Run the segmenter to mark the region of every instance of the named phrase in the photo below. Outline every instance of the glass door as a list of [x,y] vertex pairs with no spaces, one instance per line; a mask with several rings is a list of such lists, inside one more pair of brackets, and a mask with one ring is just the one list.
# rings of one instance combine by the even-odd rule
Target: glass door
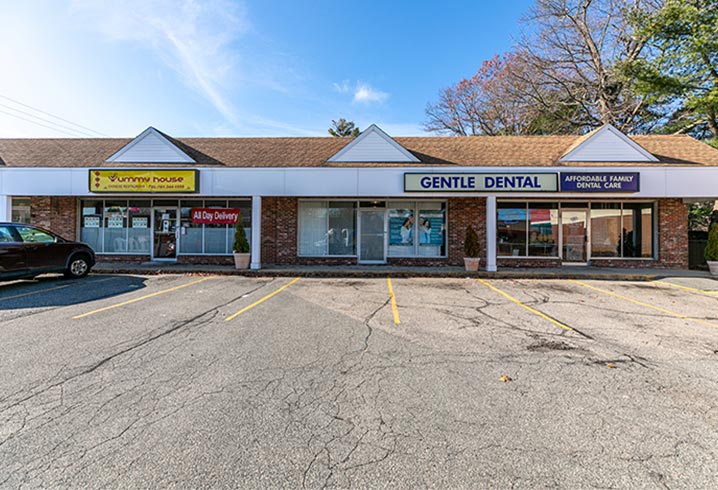
[[359,263],[386,263],[385,233],[385,209],[368,209],[359,211],[359,253],[358,258]]
[[163,208],[153,208],[153,230],[154,234],[153,243],[153,254],[152,258],[158,260],[175,260],[177,255],[178,235],[177,236],[178,224],[178,208],[161,207]]
[[587,221],[588,213],[586,209],[567,209],[563,208],[561,212],[562,248],[563,263],[583,264],[587,264],[587,257],[588,253],[587,249],[588,239]]

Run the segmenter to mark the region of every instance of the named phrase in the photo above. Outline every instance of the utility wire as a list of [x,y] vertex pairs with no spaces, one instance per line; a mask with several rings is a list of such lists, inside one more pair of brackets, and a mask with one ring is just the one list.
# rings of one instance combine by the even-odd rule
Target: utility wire
[[21,116],[8,112],[0,110],[0,113],[2,113],[28,122],[34,124],[65,134],[71,137],[77,137],[77,134],[70,133],[66,131],[47,125],[43,124]]
[[83,136],[90,137],[95,137],[95,136],[87,132],[49,120],[22,110],[0,103],[0,107],[3,107],[12,111],[20,113],[30,117],[53,125],[73,132]]
[[78,127],[104,137],[110,137],[105,134],[92,129],[73,122],[63,118],[42,110],[36,108],[1,94],[0,93],[0,98],[4,99],[27,108],[44,114],[46,115]]

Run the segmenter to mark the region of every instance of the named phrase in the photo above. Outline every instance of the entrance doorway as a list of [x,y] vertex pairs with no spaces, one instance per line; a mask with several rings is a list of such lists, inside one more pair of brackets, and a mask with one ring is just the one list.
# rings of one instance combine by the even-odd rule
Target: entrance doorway
[[178,242],[179,238],[177,232],[179,223],[178,222],[179,215],[177,207],[160,207],[158,208],[153,208],[153,247],[152,260],[176,260],[178,247]]
[[579,209],[561,208],[562,251],[563,264],[583,265],[587,265],[588,249],[588,209]]
[[358,259],[358,263],[369,264],[379,264],[386,263],[386,246],[385,209],[360,209],[358,213],[359,215],[359,239],[358,246],[359,250]]

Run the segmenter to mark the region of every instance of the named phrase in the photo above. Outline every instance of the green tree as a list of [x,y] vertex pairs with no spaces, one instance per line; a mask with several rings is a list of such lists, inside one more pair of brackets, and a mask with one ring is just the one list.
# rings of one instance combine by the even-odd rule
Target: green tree
[[642,56],[624,65],[621,69],[627,78],[633,79],[635,89],[648,97],[649,103],[662,106],[668,115],[664,132],[689,133],[699,138],[711,138],[718,141],[718,0],[665,0],[663,7],[652,13],[645,12],[634,15],[633,20],[638,35],[649,40]]
[[332,126],[328,130],[329,134],[334,137],[355,137],[359,135],[360,131],[358,127],[355,127],[355,123],[352,121],[348,121],[341,117],[338,121],[332,119]]

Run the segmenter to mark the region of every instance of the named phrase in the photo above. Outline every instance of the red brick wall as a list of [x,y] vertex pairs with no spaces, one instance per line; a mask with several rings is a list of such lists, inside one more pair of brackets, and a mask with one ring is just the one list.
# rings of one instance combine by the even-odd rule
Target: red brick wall
[[658,204],[658,231],[657,235],[658,245],[658,261],[660,267],[688,269],[688,206],[679,199],[659,199]]
[[45,228],[69,240],[78,240],[77,231],[78,223],[77,210],[78,202],[76,197],[52,196],[35,196],[31,198],[31,224]]
[[448,263],[452,265],[463,265],[464,251],[464,245],[466,230],[469,225],[473,226],[478,236],[481,253],[481,265],[486,263],[486,198],[449,198],[448,203],[448,251],[449,258]]
[[298,264],[297,251],[298,205],[298,199],[293,197],[263,197],[262,202],[261,259],[262,264]]

